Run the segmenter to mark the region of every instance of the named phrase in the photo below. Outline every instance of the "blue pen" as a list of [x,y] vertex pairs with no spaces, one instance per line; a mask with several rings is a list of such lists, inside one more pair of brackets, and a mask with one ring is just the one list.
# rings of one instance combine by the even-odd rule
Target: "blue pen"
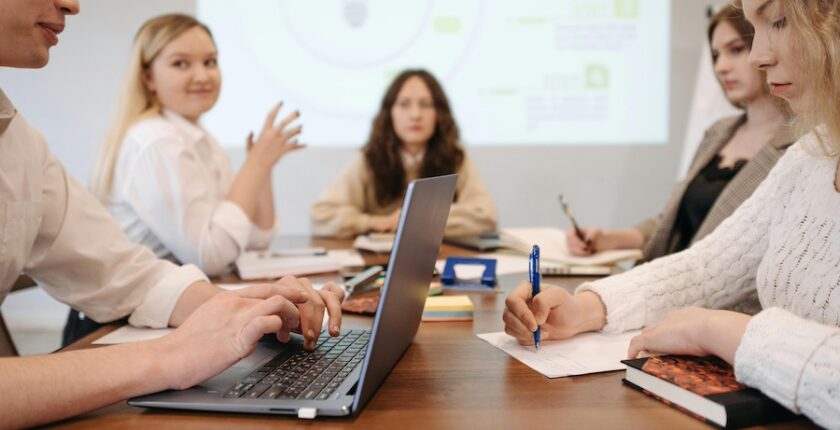
[[[532,286],[532,301],[540,291],[540,283],[541,279],[540,266],[540,250],[538,245],[533,245],[532,251],[529,258],[529,279]],[[535,350],[538,350],[540,341],[540,327],[538,326],[536,331],[532,334],[534,335]]]

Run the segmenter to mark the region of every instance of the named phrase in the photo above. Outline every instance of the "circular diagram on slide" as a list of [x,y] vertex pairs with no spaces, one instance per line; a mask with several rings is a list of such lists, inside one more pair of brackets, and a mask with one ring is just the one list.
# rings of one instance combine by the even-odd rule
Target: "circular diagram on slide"
[[405,68],[416,67],[426,68],[443,80],[456,75],[477,36],[481,22],[482,4],[480,0],[439,1],[429,0],[414,0],[409,2],[381,0],[338,0],[326,2],[308,1],[263,0],[250,2],[225,13],[238,17],[236,27],[253,60],[264,71],[283,93],[294,97],[309,108],[333,115],[351,117],[370,114],[393,77]]

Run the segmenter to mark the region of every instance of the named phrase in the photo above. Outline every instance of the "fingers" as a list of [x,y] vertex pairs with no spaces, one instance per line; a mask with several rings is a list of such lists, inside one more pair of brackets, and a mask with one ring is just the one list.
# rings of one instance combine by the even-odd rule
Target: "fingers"
[[289,329],[297,328],[300,324],[301,314],[298,308],[293,304],[282,296],[275,295],[259,301],[246,312],[245,316],[250,319],[262,316],[273,315],[279,316],[284,322]]
[[527,303],[531,298],[531,284],[526,281],[522,281],[506,299],[505,304],[508,311],[517,319],[531,332],[537,330],[537,323],[532,312]]
[[321,331],[321,327],[325,310],[325,305],[320,295],[313,289],[309,280],[305,278],[301,278],[297,280],[307,291],[310,297],[308,302],[299,307],[301,318],[301,333],[304,337],[304,347],[311,350],[315,348],[317,340]]
[[[289,140],[298,135],[302,132],[302,125],[293,128],[289,130],[284,132],[281,136],[281,141],[289,145],[294,145],[301,146],[296,143],[298,142],[290,143]],[[280,130],[284,130],[284,128],[277,128]]]
[[536,297],[532,299],[530,308],[533,313],[535,324],[544,324],[552,310],[567,304],[571,299],[571,295],[562,288],[545,286]]
[[264,334],[273,333],[280,331],[284,325],[281,317],[274,315],[264,315],[252,319],[243,327],[240,347],[239,358],[243,358],[252,352],[256,344]]
[[567,246],[569,251],[572,255],[579,256],[584,256],[592,254],[587,247],[586,243],[579,238],[576,233],[574,229],[570,229],[566,231],[566,236]]
[[[280,131],[285,130],[290,123],[300,117],[300,111],[296,111],[288,115],[279,123],[275,129]],[[300,126],[296,128],[302,128],[302,126]]]
[[254,134],[253,132],[249,132],[249,134],[246,140],[246,150],[249,151],[253,148],[254,144]]
[[271,109],[271,110],[267,116],[263,127],[262,134],[272,130],[278,114],[284,102],[279,102],[275,107]]
[[300,286],[295,282],[290,282],[284,278],[273,284],[259,284],[240,289],[233,292],[241,298],[265,299],[278,294],[294,304],[299,304],[306,303],[309,299],[309,294]]
[[321,297],[324,300],[329,316],[328,328],[331,336],[339,336],[342,317],[341,304],[344,299],[344,292],[339,286],[331,282],[325,285],[319,293]]
[[530,331],[509,309],[505,309],[502,318],[505,324],[505,333],[515,338],[521,345],[530,345],[534,343],[533,331]]
[[632,338],[629,345],[628,350],[628,358],[633,359],[637,358],[645,349],[646,340],[643,333]]

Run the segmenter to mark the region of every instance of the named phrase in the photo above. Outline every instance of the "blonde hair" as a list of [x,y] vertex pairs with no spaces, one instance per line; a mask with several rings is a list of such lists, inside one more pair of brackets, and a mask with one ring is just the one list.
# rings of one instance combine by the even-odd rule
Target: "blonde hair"
[[791,27],[793,36],[791,51],[796,53],[800,71],[807,71],[808,87],[804,94],[807,110],[798,115],[797,124],[804,130],[814,130],[824,152],[833,157],[840,156],[840,0],[775,0]]
[[181,14],[169,14],[152,18],[143,24],[136,35],[133,44],[126,74],[121,87],[119,101],[115,116],[98,155],[91,178],[91,190],[101,202],[106,203],[110,199],[116,164],[122,142],[129,128],[142,118],[160,113],[160,107],[154,94],[145,86],[143,76],[166,45],[186,31],[196,27],[203,28],[212,38],[212,34],[207,26],[190,16]]

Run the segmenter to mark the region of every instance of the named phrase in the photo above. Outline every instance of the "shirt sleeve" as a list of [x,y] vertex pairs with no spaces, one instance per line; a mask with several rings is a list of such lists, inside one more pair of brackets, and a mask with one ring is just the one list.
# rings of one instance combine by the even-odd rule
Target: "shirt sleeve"
[[270,229],[264,229],[252,224],[252,226],[247,244],[247,249],[255,249],[260,250],[267,249],[271,244],[279,227],[279,222],[276,218],[273,225]]
[[162,139],[144,146],[126,165],[123,195],[141,219],[162,243],[179,261],[198,265],[203,271],[211,275],[225,274],[231,264],[247,247],[252,234],[252,222],[238,205],[219,196],[207,185],[212,180],[196,156],[177,143]]
[[104,207],[78,183],[68,175],[61,164],[49,153],[45,163],[43,194],[45,205],[44,217],[24,272],[39,282],[49,294],[83,312],[98,322],[108,322],[128,316],[132,325],[159,328],[167,326],[172,312],[182,292],[195,282],[207,279],[195,266],[178,266],[155,257],[150,250],[130,242]]
[[458,179],[456,200],[451,207],[445,232],[446,236],[475,235],[497,231],[497,211],[489,191],[474,166],[469,159],[465,158]]
[[749,323],[736,352],[735,359],[736,378],[744,384],[758,389],[789,409],[807,416],[818,424],[827,428],[837,428],[840,422],[840,328],[821,324],[801,318],[780,308],[769,308],[754,316]]
[[358,154],[339,176],[326,188],[311,209],[311,223],[313,234],[319,236],[346,238],[366,232],[369,216],[364,212],[366,180],[365,161],[362,154]]
[[784,209],[786,198],[796,183],[795,179],[806,163],[800,163],[802,149],[791,148],[753,195],[712,233],[683,252],[660,258],[618,275],[581,285],[576,292],[591,291],[599,295],[607,310],[607,324],[603,330],[609,332],[621,332],[639,328],[660,320],[669,310],[686,306],[696,306],[716,309],[727,308],[743,301],[756,287],[755,280],[757,269],[768,245],[768,233],[772,218]]

